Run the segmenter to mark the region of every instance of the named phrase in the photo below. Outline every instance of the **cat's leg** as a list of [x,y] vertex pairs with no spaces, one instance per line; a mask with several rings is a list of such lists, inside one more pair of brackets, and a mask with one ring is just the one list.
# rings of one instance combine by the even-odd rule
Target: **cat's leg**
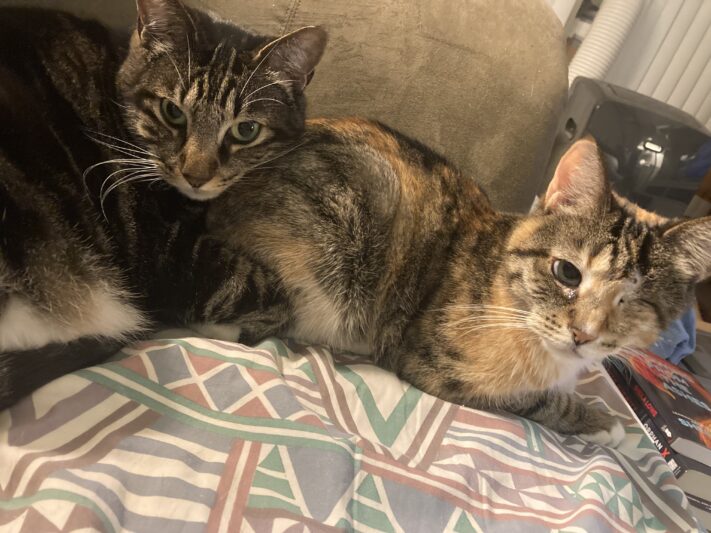
[[233,321],[216,323],[215,324],[205,323],[191,324],[191,328],[205,337],[219,340],[249,344],[253,344],[267,337],[280,335],[286,332],[292,320],[291,307],[285,302],[279,302],[262,309],[253,311],[237,317]]
[[623,440],[625,433],[623,426],[614,416],[600,409],[587,404],[573,394],[556,390],[550,390],[539,393],[530,394],[502,402],[501,407],[507,411],[540,423],[562,434],[569,434],[576,435],[587,441],[601,445],[616,446]]
[[20,399],[47,383],[64,375],[95,364],[99,364],[118,351],[124,346],[126,342],[98,337],[85,337],[70,342],[49,344],[40,348],[0,353],[0,411],[11,406]]
[[206,338],[232,342],[238,342],[240,339],[242,328],[234,323],[211,324],[203,323],[196,323],[188,325],[190,329],[196,332],[201,336]]
[[123,291],[105,282],[67,284],[58,279],[52,287],[57,298],[38,298],[21,286],[0,295],[0,410],[8,407],[33,390],[69,372],[99,363],[115,353],[125,344],[143,335],[148,324],[143,314]]
[[[17,292],[6,294],[0,310],[0,352],[19,351],[34,349],[53,343],[70,342],[85,336],[109,338],[124,338],[142,330],[147,322],[143,314],[117,291],[111,291],[107,286],[94,286],[84,284],[67,296],[65,301],[53,304],[48,302],[38,305],[29,297]],[[56,285],[61,288],[59,281]]]
[[413,357],[411,352],[408,356],[400,357],[401,366],[396,370],[399,376],[422,390],[447,401],[476,409],[487,410],[500,410],[521,416],[542,424],[562,434],[576,435],[590,442],[603,445],[617,446],[624,437],[625,433],[621,423],[610,414],[587,404],[573,394],[554,389],[537,393],[530,393],[513,396],[492,398],[481,395],[476,383],[468,383],[463,380],[461,375],[450,367],[438,365],[434,359],[423,357]]

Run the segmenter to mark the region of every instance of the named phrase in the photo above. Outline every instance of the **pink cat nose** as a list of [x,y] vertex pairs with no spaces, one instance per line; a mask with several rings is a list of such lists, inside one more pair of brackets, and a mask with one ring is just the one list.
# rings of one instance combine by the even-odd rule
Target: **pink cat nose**
[[188,183],[195,189],[199,188],[210,180],[211,176],[206,174],[200,175],[195,175],[183,172],[183,176]]
[[576,346],[584,345],[595,340],[598,336],[590,334],[582,330],[574,327],[570,327],[573,337],[574,342]]

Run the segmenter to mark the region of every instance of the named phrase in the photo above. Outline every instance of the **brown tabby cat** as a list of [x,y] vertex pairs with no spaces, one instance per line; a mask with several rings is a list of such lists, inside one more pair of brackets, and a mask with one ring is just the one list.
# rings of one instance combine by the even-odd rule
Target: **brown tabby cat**
[[358,119],[310,121],[302,147],[273,162],[270,169],[249,174],[211,204],[208,223],[215,235],[276,270],[290,305],[285,327],[272,331],[343,349],[372,352],[375,361],[425,391],[451,401],[477,408],[504,409],[543,423],[564,434],[578,434],[593,442],[616,445],[624,435],[621,425],[608,414],[588,406],[562,388],[584,367],[626,347],[649,345],[691,301],[694,284],[711,273],[711,217],[683,222],[659,219],[611,193],[596,145],[591,140],[578,141],[563,157],[545,196],[528,216],[498,213],[475,183],[426,147],[377,123]]
[[217,195],[246,172],[297,146],[305,123],[305,87],[325,49],[326,35],[322,28],[308,27],[277,38],[258,35],[174,0],[138,0],[136,29],[117,35],[99,24],[57,11],[26,8],[0,8],[0,411],[37,387],[65,373],[102,361],[130,339],[144,334],[158,322],[174,324],[190,321],[194,308],[209,316],[206,305],[224,276],[241,274],[239,289],[229,314],[214,315],[213,320],[224,320],[275,301],[260,267],[225,254],[206,238],[202,229],[205,206],[185,197],[204,201]]

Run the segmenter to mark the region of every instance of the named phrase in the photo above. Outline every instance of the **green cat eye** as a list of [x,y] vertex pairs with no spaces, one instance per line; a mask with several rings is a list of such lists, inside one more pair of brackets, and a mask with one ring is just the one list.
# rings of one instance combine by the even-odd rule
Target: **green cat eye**
[[160,109],[164,120],[170,125],[176,127],[181,127],[185,125],[187,121],[187,118],[183,111],[174,103],[170,100],[165,98],[161,100]]
[[261,124],[254,121],[245,121],[234,124],[229,131],[233,142],[240,144],[248,144],[254,141],[258,136],[261,130]]
[[579,286],[582,280],[582,275],[578,269],[571,263],[565,260],[555,259],[552,265],[552,272],[554,276],[559,282],[568,287],[574,288]]

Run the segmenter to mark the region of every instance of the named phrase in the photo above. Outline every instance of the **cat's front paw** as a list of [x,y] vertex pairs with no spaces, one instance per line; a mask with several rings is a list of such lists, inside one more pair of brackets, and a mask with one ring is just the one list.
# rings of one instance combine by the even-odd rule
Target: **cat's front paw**
[[604,446],[616,447],[624,440],[625,434],[625,430],[622,424],[617,420],[613,420],[610,429],[603,429],[590,433],[582,433],[577,436],[588,442]]

